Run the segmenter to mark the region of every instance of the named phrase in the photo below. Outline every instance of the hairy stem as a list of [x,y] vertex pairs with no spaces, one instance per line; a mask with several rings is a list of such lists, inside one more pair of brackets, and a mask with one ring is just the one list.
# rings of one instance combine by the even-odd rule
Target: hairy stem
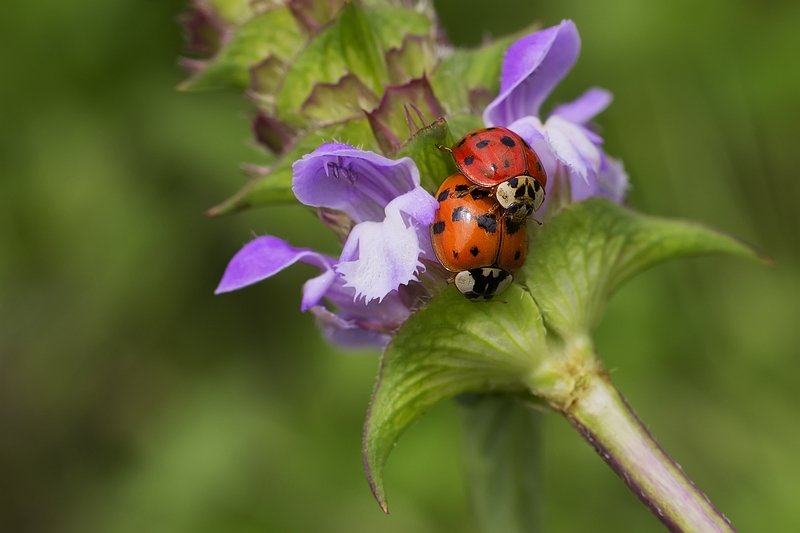
[[598,371],[585,376],[571,403],[559,409],[605,461],[625,482],[628,486],[651,510],[670,531],[683,532],[730,532],[735,531],[729,520],[715,508],[703,492],[699,490],[683,471],[662,449],[610,381],[604,372]]

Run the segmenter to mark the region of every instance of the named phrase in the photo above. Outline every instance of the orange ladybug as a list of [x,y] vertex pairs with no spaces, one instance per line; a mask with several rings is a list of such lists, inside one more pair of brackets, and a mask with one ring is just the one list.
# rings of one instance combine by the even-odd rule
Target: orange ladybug
[[436,195],[439,205],[431,230],[433,248],[439,261],[446,269],[457,273],[455,280],[457,288],[470,299],[488,299],[500,292],[511,283],[511,274],[524,264],[527,250],[527,236],[525,221],[507,217],[488,189],[478,188],[462,174],[456,173],[444,180]]

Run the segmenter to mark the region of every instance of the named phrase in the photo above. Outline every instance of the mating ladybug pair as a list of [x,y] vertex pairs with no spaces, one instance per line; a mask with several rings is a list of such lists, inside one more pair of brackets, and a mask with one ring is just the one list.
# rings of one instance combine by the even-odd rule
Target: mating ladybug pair
[[512,282],[512,273],[524,265],[527,249],[526,218],[539,208],[544,200],[546,176],[539,157],[521,137],[506,128],[492,127],[469,133],[451,148],[442,148],[451,152],[459,171],[445,179],[437,193],[439,206],[431,231],[433,247],[439,261],[448,270],[455,273],[454,280],[456,286],[467,298],[488,300],[505,289]]

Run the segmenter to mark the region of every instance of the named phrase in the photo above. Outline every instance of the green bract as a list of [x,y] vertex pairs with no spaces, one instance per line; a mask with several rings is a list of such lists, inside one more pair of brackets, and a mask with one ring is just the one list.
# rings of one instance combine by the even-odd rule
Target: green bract
[[[208,212],[221,215],[241,209],[295,201],[290,189],[291,164],[300,156],[313,150],[318,144],[334,140],[349,143],[393,157],[409,156],[419,165],[425,187],[432,191],[454,168],[450,157],[435,150],[435,144],[448,145],[467,131],[483,126],[476,114],[498,89],[501,58],[514,37],[506,37],[476,50],[435,51],[437,39],[434,15],[428,10],[368,1],[318,0],[288,3],[288,7],[242,0],[204,0],[197,4],[223,25],[224,43],[214,56],[203,63],[180,87],[186,90],[229,89],[246,90],[259,109],[254,127],[258,141],[271,151],[259,165],[268,170],[252,178],[236,194]],[[446,114],[451,131],[441,119]]]
[[600,368],[594,357],[589,332],[601,317],[609,296],[624,280],[661,261],[680,256],[717,253],[754,257],[754,252],[734,239],[695,224],[644,216],[602,199],[592,199],[569,206],[539,230],[530,245],[530,256],[521,274],[526,279],[487,304],[470,303],[454,290],[447,290],[432,299],[429,305],[410,318],[386,349],[364,432],[364,460],[374,494],[383,508],[387,509],[381,469],[401,432],[416,418],[437,401],[464,393],[511,392],[542,400],[560,409],[570,404],[583,379]]

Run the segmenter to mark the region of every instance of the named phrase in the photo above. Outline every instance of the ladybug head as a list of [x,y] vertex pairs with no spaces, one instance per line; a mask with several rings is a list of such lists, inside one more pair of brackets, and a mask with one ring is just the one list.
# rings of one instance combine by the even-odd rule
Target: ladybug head
[[500,205],[507,210],[508,213],[512,218],[520,220],[527,218],[542,205],[545,197],[545,190],[538,180],[530,176],[522,175],[510,179],[497,186],[496,193],[496,197]]
[[494,296],[504,291],[511,283],[513,279],[510,273],[498,267],[482,267],[459,272],[455,277],[454,281],[456,286],[462,294],[469,299],[474,300],[489,300]]

